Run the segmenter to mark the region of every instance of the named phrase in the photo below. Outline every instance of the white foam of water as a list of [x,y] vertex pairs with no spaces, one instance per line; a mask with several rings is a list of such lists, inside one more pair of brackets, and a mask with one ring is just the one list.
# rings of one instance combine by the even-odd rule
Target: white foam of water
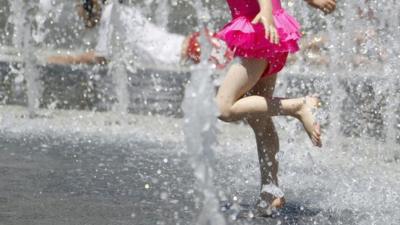
[[262,186],[261,192],[266,192],[271,194],[276,197],[283,197],[284,195],[283,191],[277,186],[276,185],[271,183],[272,184],[267,184]]

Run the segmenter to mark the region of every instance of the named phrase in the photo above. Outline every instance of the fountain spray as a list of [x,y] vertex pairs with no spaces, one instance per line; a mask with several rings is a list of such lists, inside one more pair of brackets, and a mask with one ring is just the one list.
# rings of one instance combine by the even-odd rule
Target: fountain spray
[[111,26],[110,30],[112,34],[111,40],[109,41],[108,45],[112,50],[112,59],[109,65],[108,74],[112,76],[112,79],[115,86],[115,91],[117,102],[113,109],[114,112],[124,115],[128,112],[129,99],[128,86],[128,73],[127,69],[128,63],[127,63],[129,56],[124,48],[124,44],[126,38],[123,33],[120,33],[122,24],[124,24],[120,17],[121,15],[120,0],[112,0],[113,6],[111,15],[110,26]]
[[185,140],[190,159],[198,185],[197,186],[198,191],[203,194],[203,203],[201,211],[196,223],[199,225],[225,225],[225,218],[219,212],[219,204],[216,189],[213,183],[213,178],[214,152],[213,148],[216,143],[216,137],[217,129],[216,125],[218,111],[214,99],[215,94],[212,82],[212,68],[208,61],[211,51],[211,46],[207,39],[207,35],[205,25],[209,20],[207,9],[203,6],[201,1],[195,1],[195,6],[199,20],[200,28],[201,63],[191,68],[191,79],[186,89],[183,105],[184,115],[185,113],[184,125]]
[[[12,69],[25,78],[27,91],[28,105],[29,116],[34,118],[36,110],[39,108],[41,92],[40,88],[39,73],[37,66],[37,60],[35,56],[35,45],[37,43],[34,37],[37,37],[39,32],[40,27],[35,24],[35,18],[37,9],[37,5],[36,1],[13,0],[14,1],[9,1],[11,13],[14,15],[9,17],[9,22],[14,24],[13,44],[17,51],[22,61],[18,69],[12,68]],[[42,40],[40,37],[39,41]]]
[[[396,44],[389,48],[388,51],[389,61],[384,66],[383,70],[387,81],[383,87],[387,89],[388,95],[386,99],[386,107],[384,111],[385,125],[386,126],[385,141],[383,156],[385,161],[400,161],[400,152],[399,148],[392,148],[398,145],[397,143],[399,136],[398,128],[400,128],[400,119],[399,115],[400,99],[400,92],[398,89],[400,76],[398,64],[400,53],[400,45]],[[386,26],[388,31],[385,35],[387,43],[395,43],[400,34],[399,26],[400,22],[400,17],[384,17],[382,16],[380,28]],[[384,10],[383,12],[389,15],[396,15],[396,14],[400,8],[400,4],[393,1],[392,4],[383,4]]]

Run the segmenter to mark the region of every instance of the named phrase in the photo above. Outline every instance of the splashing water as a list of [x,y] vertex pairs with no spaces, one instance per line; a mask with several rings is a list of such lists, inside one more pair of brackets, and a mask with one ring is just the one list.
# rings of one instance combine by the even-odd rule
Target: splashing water
[[201,32],[200,39],[201,47],[201,64],[192,67],[191,75],[191,79],[185,91],[185,98],[183,104],[183,108],[185,116],[184,121],[185,140],[187,148],[198,184],[197,188],[203,195],[203,205],[196,224],[201,225],[225,225],[224,217],[219,212],[219,204],[218,197],[216,193],[216,189],[213,183],[213,175],[214,171],[213,166],[215,164],[214,151],[217,133],[216,123],[218,112],[214,99],[215,94],[212,79],[212,69],[208,62],[211,50],[211,46],[206,39],[208,34],[206,33],[205,24],[209,19],[205,9],[200,1],[196,1],[195,7],[197,8],[200,21],[200,26]]
[[217,111],[213,99],[214,98],[213,87],[210,76],[212,71],[207,64],[203,63],[193,68],[189,85],[186,89],[183,107],[185,115],[184,122],[185,141],[187,146],[187,150],[190,157],[190,162],[193,168],[198,183],[197,188],[203,195],[203,207],[198,218],[197,224],[202,225],[211,224],[218,225],[225,224],[223,218],[219,213],[219,207],[218,198],[213,182],[213,166],[215,163],[213,149],[216,142],[216,127],[215,127]]

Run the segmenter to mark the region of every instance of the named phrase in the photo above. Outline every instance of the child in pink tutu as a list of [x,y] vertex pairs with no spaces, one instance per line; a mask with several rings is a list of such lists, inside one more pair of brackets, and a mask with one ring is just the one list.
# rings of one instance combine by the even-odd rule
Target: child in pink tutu
[[[277,173],[278,169],[278,163],[275,156],[279,149],[279,140],[272,121],[271,117],[280,115],[296,117],[303,125],[313,144],[318,147],[322,147],[320,126],[313,114],[320,104],[318,96],[307,96],[293,99],[275,98],[273,96],[277,73],[284,67],[288,53],[293,53],[299,50],[297,42],[300,38],[300,24],[282,8],[280,0],[227,0],[233,19],[216,35],[225,41],[236,56],[240,58],[240,62],[232,65],[229,69],[220,87],[216,98],[220,114],[219,119],[228,122],[246,119],[254,131],[257,143],[261,174],[261,181],[262,185],[260,199],[257,205],[257,214],[264,216],[271,215],[272,209],[283,207],[285,201],[282,192],[278,187]],[[306,0],[310,5],[327,13],[332,12],[335,8],[336,0]]]

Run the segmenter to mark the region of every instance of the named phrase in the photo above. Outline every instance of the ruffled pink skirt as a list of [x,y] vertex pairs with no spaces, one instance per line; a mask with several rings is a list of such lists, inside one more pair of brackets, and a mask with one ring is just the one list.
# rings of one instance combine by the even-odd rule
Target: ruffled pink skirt
[[265,36],[265,31],[264,27],[261,23],[255,24],[251,23],[252,19],[244,16],[237,17],[227,24],[226,24],[222,30],[217,33],[217,37],[225,41],[230,49],[234,52],[235,56],[247,58],[253,58],[264,59],[269,62],[269,66],[263,75],[264,76],[275,74],[281,70],[285,65],[288,53],[293,53],[299,50],[298,41],[301,37],[299,24],[292,16],[288,15],[284,9],[278,9],[273,12],[273,16],[275,24],[280,40],[278,44],[271,43]]

